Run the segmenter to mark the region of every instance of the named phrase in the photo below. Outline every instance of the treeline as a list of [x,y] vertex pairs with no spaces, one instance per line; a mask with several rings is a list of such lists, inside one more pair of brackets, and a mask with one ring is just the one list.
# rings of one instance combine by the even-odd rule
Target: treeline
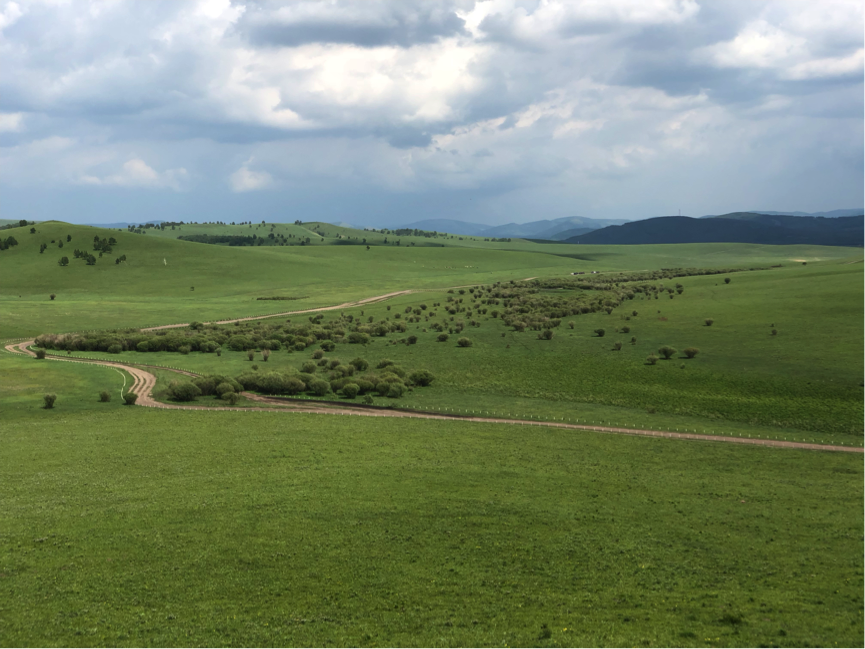
[[202,234],[182,235],[178,236],[178,240],[215,245],[242,246],[272,246],[299,245],[303,246],[311,243],[311,237],[296,237],[291,234],[287,236],[271,232],[267,237],[260,237],[255,234],[250,236],[236,235],[220,235]]

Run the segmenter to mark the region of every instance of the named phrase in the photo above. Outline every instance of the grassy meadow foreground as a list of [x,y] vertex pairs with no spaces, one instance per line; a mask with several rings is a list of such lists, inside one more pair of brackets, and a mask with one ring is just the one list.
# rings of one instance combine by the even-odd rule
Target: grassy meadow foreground
[[[212,645],[627,646],[859,646],[863,636],[862,456],[611,435],[527,426],[245,411],[199,412],[122,407],[121,391],[131,380],[121,369],[34,359],[0,352],[0,640],[4,645],[85,646]],[[547,420],[569,418],[626,425],[862,445],[862,250],[846,248],[712,244],[669,246],[586,246],[401,234],[360,232],[323,224],[186,225],[139,234],[50,222],[1,232],[18,243],[0,252],[0,320],[4,339],[51,334],[54,354],[169,367],[228,377],[262,391],[275,384],[296,397],[439,410],[477,411]],[[309,309],[405,290],[415,291],[373,304],[222,325],[201,325],[209,320]],[[177,240],[176,236],[247,236],[267,237],[265,245],[231,246]],[[174,403],[173,373],[157,369],[156,397]],[[194,323],[177,329],[141,333],[141,326]],[[40,407],[45,393],[58,395],[53,410]],[[198,405],[223,405],[217,396],[200,395]]]

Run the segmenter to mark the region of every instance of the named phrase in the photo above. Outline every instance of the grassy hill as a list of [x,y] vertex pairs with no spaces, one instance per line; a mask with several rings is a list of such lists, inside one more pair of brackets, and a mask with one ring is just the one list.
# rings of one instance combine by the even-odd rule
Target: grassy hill
[[829,219],[808,217],[776,216],[745,213],[735,213],[719,217],[696,219],[688,217],[661,217],[609,227],[566,239],[569,243],[630,245],[684,243],[729,242],[778,245],[809,244],[836,246],[861,246],[865,232],[862,216]]
[[[258,412],[172,411],[120,406],[119,391],[129,377],[112,368],[32,360],[0,351],[0,529],[0,630],[8,645],[505,645],[822,646],[862,642],[862,455],[641,438],[526,426]],[[364,345],[338,341],[324,360],[361,358],[434,373],[433,385],[375,402],[429,410],[485,411],[546,420],[568,418],[671,430],[696,429],[736,435],[862,443],[862,248],[714,243],[630,246],[485,241],[482,237],[397,235],[313,223],[245,226],[191,225],[133,233],[54,222],[3,231],[19,243],[0,252],[0,326],[5,337],[198,321],[335,304],[405,289],[419,291],[381,303],[322,314],[321,323],[408,324]],[[70,354],[181,367],[203,373],[296,372],[311,361],[318,342],[297,352],[282,346],[267,360],[241,352],[77,352]],[[504,322],[492,310],[520,311],[532,300],[598,307],[561,317],[552,338]],[[306,314],[216,328],[231,335],[310,322]],[[269,240],[260,246],[215,245],[178,240],[178,236],[252,236]],[[656,270],[682,267],[756,270],[648,280]],[[495,304],[475,300],[479,285],[522,291]],[[439,343],[434,321],[449,330],[463,320],[464,330]],[[665,344],[679,351],[669,360],[646,363]],[[93,251],[94,237],[116,239],[110,253]],[[73,257],[75,247],[95,256],[95,266]],[[55,409],[41,409],[44,393],[57,394]],[[159,392],[178,375],[160,373]],[[691,345],[701,350],[693,360],[680,357]],[[456,346],[460,335],[473,339],[472,347]]]

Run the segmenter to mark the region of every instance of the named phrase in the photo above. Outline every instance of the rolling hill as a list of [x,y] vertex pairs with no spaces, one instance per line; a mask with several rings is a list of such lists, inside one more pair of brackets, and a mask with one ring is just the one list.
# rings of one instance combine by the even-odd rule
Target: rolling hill
[[620,226],[612,226],[566,239],[566,243],[626,245],[727,242],[778,245],[805,244],[836,246],[863,246],[863,216],[839,217],[835,218],[780,216],[749,213],[734,213],[718,217],[701,219],[675,216],[661,217],[628,223]]

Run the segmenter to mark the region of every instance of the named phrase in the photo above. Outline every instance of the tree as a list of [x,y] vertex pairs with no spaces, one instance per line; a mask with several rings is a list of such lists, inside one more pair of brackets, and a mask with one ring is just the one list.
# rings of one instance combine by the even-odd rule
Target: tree
[[131,406],[135,404],[137,400],[138,396],[135,392],[128,392],[123,396],[125,405]]
[[99,401],[104,403],[106,402],[110,402],[111,398],[110,392],[106,391],[102,391],[99,395]]
[[121,345],[117,343],[114,343],[107,348],[107,353],[117,354],[123,351]]
[[262,361],[267,362],[269,357],[271,353],[270,350],[266,348],[262,350]]
[[657,352],[662,355],[665,359],[669,359],[676,353],[676,349],[666,345],[661,347]]
[[30,233],[35,235],[36,231],[35,227],[31,227],[30,229]]
[[43,396],[44,408],[47,409],[52,409],[56,400],[56,394],[46,394]]
[[473,343],[469,338],[465,337],[460,337],[457,343],[459,347],[467,348],[472,346],[474,344]]
[[705,319],[705,321],[704,321],[706,326],[712,326],[712,325],[714,321],[713,319]]
[[604,337],[605,333],[605,330],[601,328],[594,330],[594,333],[599,337]]
[[247,350],[247,356],[249,361],[253,361],[255,356],[255,351],[254,349],[251,349]]
[[70,236],[72,235],[67,235],[66,241],[69,242],[71,242],[72,237]]
[[45,349],[37,349],[35,353],[37,359],[45,359],[46,355],[46,353]]
[[67,256],[63,256],[58,262],[60,266],[68,266],[69,262],[69,258]]
[[724,282],[725,284],[729,284],[731,282],[731,278],[727,277],[724,280]]
[[688,359],[693,359],[699,353],[699,349],[692,347],[685,348],[683,352]]

